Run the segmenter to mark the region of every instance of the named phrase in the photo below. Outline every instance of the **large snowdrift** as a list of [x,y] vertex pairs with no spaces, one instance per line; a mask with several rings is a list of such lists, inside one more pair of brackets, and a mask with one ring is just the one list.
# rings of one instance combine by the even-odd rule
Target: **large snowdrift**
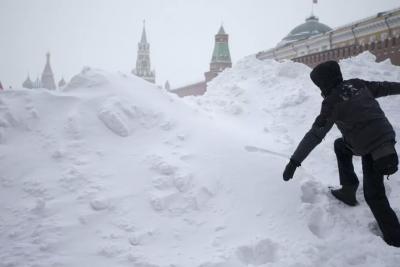
[[[330,266],[398,266],[400,251],[385,244],[380,237],[374,220],[362,196],[362,190],[358,191],[359,206],[350,209],[329,196],[327,186],[338,184],[336,163],[332,150],[333,141],[339,134],[334,128],[326,139],[309,157],[290,182],[282,182],[281,174],[289,156],[319,111],[321,99],[318,90],[308,79],[310,68],[293,62],[260,61],[249,56],[211,82],[206,96],[181,99],[135,77],[87,68],[77,75],[61,93],[42,90],[9,90],[0,93],[0,266],[118,266],[159,267]],[[375,63],[373,56],[367,53],[341,62],[345,78],[359,77],[371,80],[400,81],[400,69],[387,62]],[[398,132],[400,123],[399,97],[395,96],[379,101]],[[397,173],[386,184],[389,197],[396,212],[400,207],[400,177]]]

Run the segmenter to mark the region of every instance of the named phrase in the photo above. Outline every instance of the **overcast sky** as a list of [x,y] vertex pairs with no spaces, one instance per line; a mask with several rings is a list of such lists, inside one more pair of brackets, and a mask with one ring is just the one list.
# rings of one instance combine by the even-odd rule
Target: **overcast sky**
[[[233,63],[245,56],[273,47],[289,32],[296,26],[302,23],[311,12],[312,0],[82,0],[0,0],[0,81],[6,86],[19,87],[29,72],[32,79],[41,74],[44,67],[46,52],[50,50],[52,67],[57,81],[63,76],[68,80],[85,66],[90,66],[112,71],[130,72],[136,63],[137,44],[140,39],[142,28],[142,20],[146,20],[147,37],[150,44],[152,68],[156,69],[156,83],[163,85],[168,78],[172,87],[203,79],[203,73],[208,70],[214,43],[214,36],[222,23],[230,38],[230,47]],[[333,28],[400,6],[400,0],[319,0],[313,11],[322,22]]]

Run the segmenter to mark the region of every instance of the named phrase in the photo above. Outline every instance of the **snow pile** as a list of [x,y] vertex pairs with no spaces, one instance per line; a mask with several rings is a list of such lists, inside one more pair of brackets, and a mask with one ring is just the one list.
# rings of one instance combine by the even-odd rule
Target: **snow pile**
[[[0,95],[0,266],[115,266],[160,267],[329,266],[397,266],[400,256],[398,249],[386,246],[380,237],[374,220],[359,191],[360,207],[347,208],[329,196],[327,186],[339,184],[331,142],[339,135],[335,129],[310,156],[289,183],[282,182],[281,173],[291,153],[319,111],[321,99],[318,90],[308,78],[310,68],[291,62],[260,61],[249,56],[211,82],[206,96],[181,99],[131,75],[117,74],[86,68],[61,92],[38,90],[7,90]],[[341,63],[346,78],[357,76],[367,79],[400,81],[399,69],[386,62],[376,64],[368,53]],[[390,97],[381,104],[398,131],[400,123],[399,97]],[[400,196],[399,178],[397,173],[386,183],[391,204],[398,212]]]

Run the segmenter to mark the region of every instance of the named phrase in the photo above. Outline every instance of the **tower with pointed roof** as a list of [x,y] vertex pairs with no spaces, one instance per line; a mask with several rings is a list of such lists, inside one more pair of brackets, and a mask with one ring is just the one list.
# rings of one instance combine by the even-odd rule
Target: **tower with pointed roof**
[[34,86],[32,80],[30,78],[29,73],[26,79],[23,83],[22,86],[25,88],[32,89]]
[[230,55],[229,44],[228,42],[229,38],[224,29],[222,24],[218,32],[215,36],[215,41],[214,48],[210,65],[210,70],[205,73],[206,82],[210,81],[214,78],[221,72],[225,69],[232,67],[232,63]]
[[136,63],[136,67],[132,72],[133,74],[146,80],[152,83],[155,83],[155,74],[154,70],[151,70],[150,55],[150,45],[147,41],[147,39],[145,27],[145,22],[143,22],[143,27],[140,44],[139,42],[138,44],[137,59]]
[[46,64],[41,77],[41,83],[42,87],[47,89],[54,90],[56,89],[56,85],[52,69],[50,63],[50,53],[47,53],[46,56]]

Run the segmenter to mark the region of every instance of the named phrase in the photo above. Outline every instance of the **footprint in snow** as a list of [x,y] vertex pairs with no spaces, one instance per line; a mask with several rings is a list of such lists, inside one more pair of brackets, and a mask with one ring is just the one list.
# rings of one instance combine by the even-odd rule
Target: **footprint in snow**
[[277,258],[278,246],[277,244],[269,239],[264,239],[253,245],[242,246],[237,249],[236,254],[240,261],[244,264],[257,266],[265,264],[274,262]]
[[323,239],[327,237],[331,232],[332,227],[333,228],[334,224],[329,215],[329,214],[320,207],[314,209],[308,219],[308,223],[307,224],[310,231],[317,237]]
[[382,233],[376,221],[372,222],[371,221],[368,225],[368,228],[371,233],[377,236],[382,237],[383,237]]
[[314,181],[305,181],[301,186],[301,201],[304,203],[308,203],[312,204],[317,202],[318,200],[319,194],[320,196],[321,191],[319,183],[318,183]]

